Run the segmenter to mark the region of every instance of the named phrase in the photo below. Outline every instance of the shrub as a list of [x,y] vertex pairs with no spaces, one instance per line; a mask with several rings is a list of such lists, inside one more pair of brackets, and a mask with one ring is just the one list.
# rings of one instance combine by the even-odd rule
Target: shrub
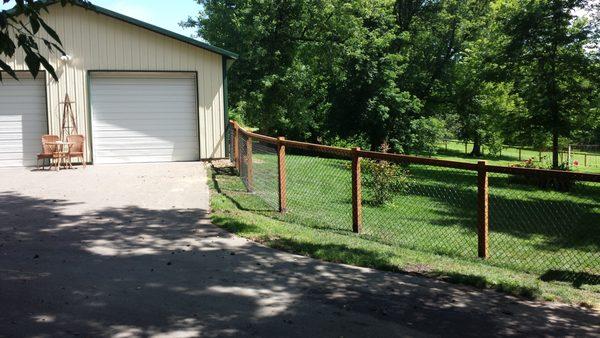
[[391,201],[396,193],[400,192],[405,188],[408,181],[408,171],[402,168],[402,166],[386,161],[379,161],[364,159],[361,161],[362,183],[365,188],[363,192],[363,198],[367,204],[375,206],[382,206]]
[[370,145],[364,136],[355,136],[347,138],[343,138],[336,136],[333,138],[325,140],[325,144],[336,147],[346,148],[350,148],[359,147],[362,149],[369,149]]

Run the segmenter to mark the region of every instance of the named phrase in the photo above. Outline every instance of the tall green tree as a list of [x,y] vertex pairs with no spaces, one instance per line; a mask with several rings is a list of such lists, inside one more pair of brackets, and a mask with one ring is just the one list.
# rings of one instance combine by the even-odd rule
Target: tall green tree
[[500,33],[509,38],[505,50],[510,71],[531,114],[530,125],[540,127],[551,135],[552,149],[552,167],[559,168],[559,137],[569,137],[585,114],[589,114],[594,98],[594,82],[591,78],[593,63],[586,48],[592,41],[593,36],[589,21],[575,16],[576,10],[584,8],[590,3],[586,0],[503,0],[497,2],[498,18],[502,25]]
[[445,128],[455,130],[462,139],[474,141],[473,155],[479,155],[481,145],[492,147],[504,141],[515,143],[530,142],[547,134],[581,140],[598,139],[598,54],[593,51],[599,30],[592,25],[596,21],[577,19],[573,10],[590,4],[591,0],[231,0],[197,0],[203,10],[198,17],[191,17],[185,25],[196,27],[200,36],[215,45],[240,52],[240,59],[231,70],[231,104],[234,114],[242,115],[248,123],[261,128],[263,132],[312,141],[343,138],[367,140],[373,149],[387,142],[394,150],[409,152],[423,145],[415,134],[427,129],[427,121],[434,121],[437,129],[444,124],[439,121],[454,121]]
[[215,45],[239,51],[241,56],[232,72],[231,99],[234,111],[242,111],[249,123],[259,126],[266,132],[286,134],[291,137],[313,140],[324,137],[365,135],[374,147],[389,139],[397,139],[399,134],[411,121],[406,116],[420,109],[420,103],[409,93],[399,89],[397,81],[399,73],[403,71],[403,55],[394,52],[397,39],[393,0],[359,0],[279,1],[233,0],[225,2],[216,0],[198,0],[204,10],[198,18],[190,18],[185,25],[198,28],[199,35]]

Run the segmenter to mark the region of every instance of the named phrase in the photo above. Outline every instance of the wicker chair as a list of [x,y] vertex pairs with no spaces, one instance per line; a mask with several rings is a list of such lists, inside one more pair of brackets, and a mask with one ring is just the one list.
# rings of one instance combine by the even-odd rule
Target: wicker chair
[[70,147],[66,157],[70,166],[72,164],[71,158],[80,158],[83,166],[85,169],[86,165],[84,156],[85,142],[85,137],[82,135],[69,135],[66,142],[73,143]]
[[40,169],[40,160],[42,160],[42,169],[45,169],[45,161],[46,159],[50,160],[49,167],[53,166],[52,165],[52,160],[56,158],[55,152],[56,150],[56,145],[51,145],[48,143],[59,141],[59,136],[55,135],[45,135],[41,137],[42,147],[42,152],[37,155],[37,168]]

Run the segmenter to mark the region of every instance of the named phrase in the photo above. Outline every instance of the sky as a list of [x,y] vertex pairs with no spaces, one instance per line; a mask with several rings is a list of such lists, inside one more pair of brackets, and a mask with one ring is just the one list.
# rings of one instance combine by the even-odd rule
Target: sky
[[147,22],[166,29],[187,36],[191,36],[195,33],[193,29],[185,29],[180,27],[178,23],[184,20],[189,16],[196,16],[200,9],[200,5],[195,0],[96,0],[92,0],[93,4],[109,9],[134,18]]
[[[194,36],[195,32],[193,29],[184,29],[177,24],[184,20],[189,16],[196,16],[200,9],[200,5],[194,0],[91,0],[92,3],[99,6],[152,24],[186,36]],[[0,9],[6,9],[14,6],[14,1],[9,1],[9,3],[4,5],[0,4]]]

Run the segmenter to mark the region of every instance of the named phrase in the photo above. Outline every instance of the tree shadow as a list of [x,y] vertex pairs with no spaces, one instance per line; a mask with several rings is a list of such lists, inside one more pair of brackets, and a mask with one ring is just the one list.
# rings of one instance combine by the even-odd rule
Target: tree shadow
[[[600,221],[600,214],[597,210],[600,205],[600,187],[585,185],[568,193],[562,192],[561,196],[567,197],[543,199],[542,194],[554,195],[558,193],[550,190],[546,193],[543,189],[510,183],[508,177],[492,177],[490,181],[490,231],[504,234],[523,239],[530,239],[538,235],[544,236],[545,240],[541,243],[536,244],[539,249],[555,251],[561,248],[571,248],[595,253],[600,245],[600,234],[595,230]],[[445,206],[442,210],[438,211],[443,217],[435,220],[433,224],[448,225],[459,224],[468,229],[476,230],[476,174],[462,171],[448,171],[442,172],[438,169],[421,168],[410,171],[413,183],[407,191],[403,192],[403,196],[423,196]],[[509,194],[496,192],[500,189],[511,189]]]
[[556,281],[567,282],[572,283],[573,287],[580,288],[585,284],[592,285],[600,285],[600,275],[583,272],[579,272],[564,270],[549,270],[541,276],[540,275],[540,280],[545,281]]
[[[513,332],[544,334],[593,334],[598,317],[592,313],[567,307],[552,307],[513,301],[495,293],[466,289],[406,275],[382,273],[288,255],[235,237],[209,224],[206,209],[146,208],[134,205],[87,210],[67,199],[59,200],[41,199],[9,192],[0,195],[0,267],[0,334],[10,336],[144,336],[160,335],[197,336],[305,336],[310,335],[363,336],[406,335],[425,334],[457,336]],[[340,261],[353,258],[380,262],[384,269],[382,256],[367,250],[349,249],[342,245],[316,244],[310,246],[295,239],[272,239],[275,246],[310,252],[325,251],[331,255],[340,254]],[[489,314],[496,309],[504,309],[513,313]],[[552,317],[561,318],[560,322],[546,321]]]

